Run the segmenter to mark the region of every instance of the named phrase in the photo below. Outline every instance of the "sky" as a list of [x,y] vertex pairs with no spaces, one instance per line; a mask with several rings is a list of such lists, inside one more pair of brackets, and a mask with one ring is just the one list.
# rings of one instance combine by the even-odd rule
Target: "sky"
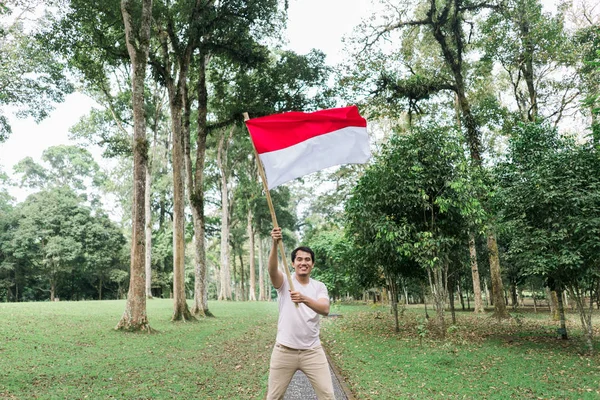
[[[369,11],[371,0],[289,0],[287,35],[289,42],[287,47],[300,54],[305,54],[314,48],[322,50],[327,56],[327,64],[334,65],[344,58],[342,40],[344,36],[350,34],[354,28]],[[7,115],[11,123],[13,131],[8,140],[0,144],[0,169],[10,175],[16,163],[27,156],[32,157],[35,161],[40,162],[43,151],[52,146],[75,143],[69,141],[69,128],[88,112],[94,104],[93,100],[78,92],[68,95],[65,102],[57,104],[50,116],[38,124],[31,119],[18,119],[11,115]],[[29,192],[27,190],[15,188],[10,192],[19,202],[23,201]]]

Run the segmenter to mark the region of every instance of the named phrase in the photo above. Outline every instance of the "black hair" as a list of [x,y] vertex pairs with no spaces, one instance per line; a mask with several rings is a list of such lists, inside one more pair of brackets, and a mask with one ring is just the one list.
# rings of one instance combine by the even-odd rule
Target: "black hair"
[[315,259],[314,251],[310,248],[306,246],[300,246],[292,251],[291,255],[292,263],[293,263],[296,257],[296,253],[299,251],[301,251],[309,253],[311,256],[311,258],[314,265]]

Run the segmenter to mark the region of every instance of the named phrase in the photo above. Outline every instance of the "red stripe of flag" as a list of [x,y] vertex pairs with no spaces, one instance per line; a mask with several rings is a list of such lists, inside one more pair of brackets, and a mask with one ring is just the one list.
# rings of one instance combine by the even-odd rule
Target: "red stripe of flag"
[[246,121],[246,123],[257,151],[260,154],[283,149],[298,144],[311,138],[349,127],[366,127],[367,123],[365,119],[361,117],[356,106],[328,109],[309,113],[299,112],[289,112],[251,119]]

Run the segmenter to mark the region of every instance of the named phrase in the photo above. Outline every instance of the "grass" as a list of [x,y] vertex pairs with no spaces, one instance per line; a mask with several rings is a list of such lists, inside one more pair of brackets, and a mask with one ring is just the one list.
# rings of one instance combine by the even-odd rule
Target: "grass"
[[[113,330],[125,308],[125,301],[33,303],[0,303],[0,399],[188,399],[263,399],[265,394],[270,353],[276,333],[277,303],[210,302],[210,309],[217,316],[192,323],[171,323],[172,304],[170,300],[153,300],[148,302],[148,313],[151,326],[160,332],[152,335],[117,332]],[[420,308],[406,310],[401,321],[401,333],[393,332],[393,320],[388,308],[359,305],[336,306],[332,311],[343,316],[322,320],[322,341],[357,399],[595,399],[600,397],[600,356],[584,356],[583,345],[577,336],[578,320],[575,314],[570,315],[569,332],[574,339],[565,342],[556,338],[557,324],[540,314],[519,313],[519,319],[498,323],[487,315],[475,316],[470,313],[458,313],[457,325],[450,328],[446,340],[434,339]]]
[[[518,325],[514,320],[499,322],[487,315],[475,316],[471,313],[457,313],[457,325],[450,327],[446,340],[437,340],[431,337],[421,309],[407,309],[401,321],[401,332],[395,335],[393,320],[387,307],[342,307],[338,310],[345,316],[334,321],[325,320],[321,336],[338,368],[344,372],[347,382],[357,399],[600,399],[600,357],[583,355],[584,346],[579,337],[565,342],[556,338],[557,323],[549,320],[548,314],[521,314]],[[569,333],[577,335],[577,316],[572,314],[569,321]]]
[[181,398],[224,399],[253,399],[265,396],[268,370],[268,360],[276,332],[277,308],[275,303],[212,303],[208,306],[218,318],[209,318],[193,323],[173,323],[169,321],[172,311],[172,302],[168,300],[153,300],[148,302],[148,313],[151,326],[160,332],[152,335],[117,332],[114,328],[125,308],[125,301],[33,303],[0,303],[0,399],[160,399]]

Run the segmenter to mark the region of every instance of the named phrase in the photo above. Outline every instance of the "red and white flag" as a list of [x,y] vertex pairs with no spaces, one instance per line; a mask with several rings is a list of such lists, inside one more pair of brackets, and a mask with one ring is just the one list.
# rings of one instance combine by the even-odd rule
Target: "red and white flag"
[[352,163],[366,163],[371,156],[365,118],[361,117],[356,106],[328,109],[309,113],[299,112],[289,112],[246,120],[246,124],[255,147],[264,167],[268,190],[296,178],[336,165]]

